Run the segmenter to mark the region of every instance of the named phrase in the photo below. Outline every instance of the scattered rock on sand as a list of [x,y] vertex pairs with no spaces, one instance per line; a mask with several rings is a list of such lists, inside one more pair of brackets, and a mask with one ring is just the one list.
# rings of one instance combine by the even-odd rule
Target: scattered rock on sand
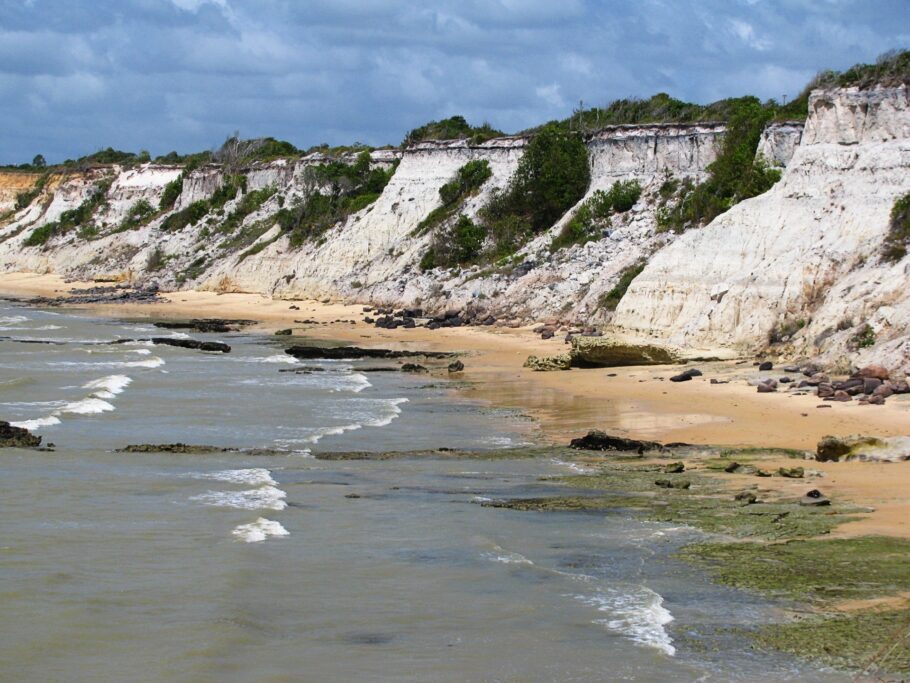
[[799,501],[799,505],[806,506],[829,506],[832,502],[817,489],[813,489],[806,493]]
[[805,471],[803,467],[797,467],[789,468],[781,467],[778,469],[778,473],[781,477],[788,478],[804,478],[805,474]]
[[424,366],[419,364],[409,363],[405,363],[401,368],[401,372],[417,374],[424,374],[428,373],[428,369]]
[[560,355],[540,357],[532,355],[528,357],[523,366],[535,371],[558,371],[571,369],[572,360],[569,354],[558,354]]
[[287,328],[285,329],[277,330],[274,334],[277,336],[288,336],[292,335],[292,330],[291,328]]
[[773,369],[773,363],[770,361],[766,361],[759,364],[758,369],[761,371],[769,371]]
[[663,468],[663,472],[669,474],[677,473],[681,473],[685,471],[685,466],[683,462],[679,461],[667,464]]
[[755,504],[757,502],[757,498],[756,494],[750,491],[741,491],[734,495],[734,500],[739,502],[745,505]]
[[464,364],[461,360],[456,360],[448,365],[448,372],[453,373],[462,372],[465,368]]
[[686,370],[681,373],[671,377],[669,381],[676,382],[681,382],[688,381],[695,377],[702,376],[703,373],[699,370],[695,368],[690,369]]
[[682,489],[689,489],[691,486],[691,482],[687,480],[658,479],[654,482],[656,486],[663,488]]

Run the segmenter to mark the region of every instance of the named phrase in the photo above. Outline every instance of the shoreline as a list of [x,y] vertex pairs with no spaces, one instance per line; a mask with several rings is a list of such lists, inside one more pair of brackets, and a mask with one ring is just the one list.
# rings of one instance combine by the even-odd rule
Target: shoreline
[[[814,415],[800,404],[818,405],[819,398],[757,393],[743,378],[755,372],[750,361],[718,361],[697,364],[705,375],[683,385],[665,381],[679,366],[604,368],[538,373],[521,367],[527,355],[551,355],[562,351],[562,342],[540,340],[529,328],[377,329],[362,322],[363,307],[310,301],[275,300],[258,295],[173,292],[167,301],[148,303],[62,304],[65,310],[124,320],[212,318],[256,320],[244,330],[271,340],[330,341],[398,350],[459,352],[466,367],[450,389],[458,396],[524,412],[534,418],[541,445],[486,452],[445,453],[452,458],[559,457],[575,464],[576,473],[547,478],[565,491],[549,490],[543,497],[491,500],[483,506],[550,514],[562,511],[620,512],[637,518],[695,528],[707,535],[676,550],[675,557],[705,572],[714,582],[761,595],[781,606],[781,619],[741,631],[755,646],[854,671],[885,660],[877,654],[878,644],[900,636],[910,613],[910,582],[902,562],[910,542],[910,469],[903,463],[819,462],[801,457],[814,447],[820,420],[829,433],[842,436],[858,431],[874,435],[909,434],[910,403],[899,401],[885,407],[840,404]],[[0,275],[0,295],[65,297],[71,288],[97,286],[93,283],[65,283],[53,276]],[[665,448],[652,443],[630,444],[631,452],[568,449],[568,439],[582,436],[593,428],[628,437],[673,444]],[[329,452],[314,456],[326,460],[440,457],[437,451],[395,453]],[[831,500],[828,507],[805,506],[806,492],[817,487]],[[902,655],[887,661],[900,674],[910,669],[908,659]],[[290,327],[295,335],[274,337],[274,331]],[[144,444],[148,452],[163,452],[162,444]],[[795,479],[781,470],[804,469]],[[711,378],[727,380],[729,384],[708,384]],[[434,365],[436,376],[446,368]]]
[[[592,429],[638,439],[731,447],[784,448],[813,451],[821,436],[861,434],[880,436],[910,435],[910,397],[899,397],[884,406],[864,406],[853,403],[826,403],[823,410],[818,397],[758,393],[743,378],[756,372],[750,361],[719,361],[697,364],[705,375],[683,384],[666,381],[680,366],[621,367],[538,372],[521,367],[528,355],[553,355],[565,351],[562,339],[540,340],[530,328],[464,327],[429,330],[425,328],[386,330],[364,324],[362,306],[279,299],[257,294],[180,291],[163,294],[167,301],[148,303],[110,303],[72,306],[77,310],[104,317],[139,319],[223,318],[256,320],[248,330],[265,334],[292,327],[294,338],[343,342],[356,345],[464,353],[465,370],[456,377],[466,385],[452,388],[459,396],[521,411],[534,419],[544,442],[563,445]],[[798,491],[814,485],[835,498],[873,507],[876,511],[837,529],[837,536],[876,534],[910,538],[910,502],[905,493],[910,485],[910,472],[899,464],[860,462],[810,463],[819,476],[809,481],[775,478],[762,480],[762,485],[777,492]],[[100,283],[65,282],[55,275],[0,273],[0,294],[15,298],[66,296],[71,289],[96,286]],[[784,457],[770,466],[793,466],[793,460]],[[727,380],[729,384],[708,384],[711,378]],[[304,325],[295,320],[316,321]]]

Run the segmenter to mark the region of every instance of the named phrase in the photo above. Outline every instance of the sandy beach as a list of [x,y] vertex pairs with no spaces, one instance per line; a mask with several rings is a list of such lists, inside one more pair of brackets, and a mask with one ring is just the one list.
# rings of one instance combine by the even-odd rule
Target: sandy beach
[[[910,435],[910,397],[892,397],[885,406],[822,402],[815,396],[791,396],[784,393],[759,394],[745,380],[756,372],[752,359],[698,364],[705,376],[683,383],[668,382],[679,366],[578,369],[560,372],[535,372],[521,367],[528,355],[553,355],[566,350],[562,338],[543,341],[528,328],[475,327],[383,330],[363,323],[363,306],[311,301],[278,300],[256,294],[185,291],[164,294],[166,301],[146,304],[105,304],[79,307],[94,314],[122,318],[229,318],[258,320],[256,329],[264,333],[292,327],[294,335],[312,339],[331,339],[365,346],[464,352],[465,371],[458,377],[468,385],[458,390],[463,396],[521,410],[537,422],[542,440],[561,444],[594,428],[634,438],[736,447],[751,446],[813,450],[822,436],[861,434],[880,436]],[[839,535],[883,534],[910,537],[910,502],[906,495],[910,481],[910,468],[901,463],[806,463],[820,474],[811,481],[776,478],[762,480],[762,488],[802,495],[806,488],[819,487],[828,495],[875,508],[875,512],[838,530]],[[98,284],[65,282],[57,276],[17,273],[0,275],[0,294],[13,297],[66,296],[70,290]],[[732,487],[744,485],[736,475],[730,477]],[[709,384],[711,378],[729,380],[727,384]],[[795,461],[783,458],[779,465],[792,466]]]

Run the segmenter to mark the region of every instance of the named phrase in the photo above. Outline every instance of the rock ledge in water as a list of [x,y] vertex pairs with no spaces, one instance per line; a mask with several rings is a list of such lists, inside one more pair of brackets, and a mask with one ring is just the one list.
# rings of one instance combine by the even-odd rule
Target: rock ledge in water
[[43,437],[33,435],[26,429],[14,426],[5,421],[0,421],[0,447],[35,448],[40,446]]

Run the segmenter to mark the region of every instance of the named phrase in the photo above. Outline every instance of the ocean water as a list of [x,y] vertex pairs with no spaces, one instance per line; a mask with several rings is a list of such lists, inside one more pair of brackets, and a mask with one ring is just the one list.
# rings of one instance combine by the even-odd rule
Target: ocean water
[[[315,450],[401,450],[438,447],[493,448],[525,442],[532,432],[521,417],[454,398],[431,377],[359,372],[360,362],[314,362],[325,370],[307,375],[278,372],[297,363],[267,339],[252,335],[191,335],[231,343],[232,354],[216,355],[141,343],[109,344],[116,339],[180,334],[136,324],[5,304],[0,307],[0,418],[31,428],[58,447],[54,453],[5,449],[0,458],[0,681],[847,681],[789,657],[752,650],[737,630],[770,621],[778,607],[746,594],[717,586],[671,556],[680,545],[697,537],[693,530],[610,515],[525,513],[480,506],[485,500],[547,493],[544,476],[573,472],[571,464],[554,460],[454,460],[322,461],[311,457]],[[178,442],[281,450],[271,457],[237,453],[201,455],[125,454],[113,450],[128,444]]]

